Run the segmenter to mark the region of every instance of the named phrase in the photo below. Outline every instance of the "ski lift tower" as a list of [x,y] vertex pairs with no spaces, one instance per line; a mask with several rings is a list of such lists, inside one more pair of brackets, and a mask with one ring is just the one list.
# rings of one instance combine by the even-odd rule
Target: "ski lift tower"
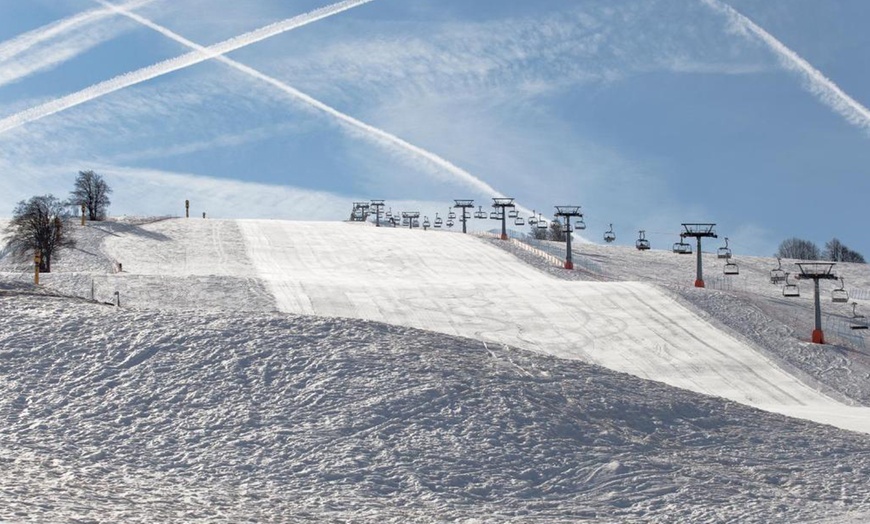
[[837,280],[838,278],[831,272],[835,264],[831,262],[804,262],[795,264],[800,268],[800,279],[812,279],[814,282],[814,300],[815,324],[812,336],[812,343],[824,344],[824,337],[821,324],[821,312],[820,301],[819,280]]
[[564,265],[564,269],[572,270],[573,266],[571,240],[572,234],[571,217],[577,217],[582,220],[583,215],[580,211],[580,206],[555,206],[556,212],[554,215],[564,217],[565,221],[566,243],[567,248],[566,259]]
[[418,220],[420,216],[420,212],[402,212],[401,215],[403,220],[407,220],[409,225],[409,229],[413,229],[415,224]]
[[380,227],[380,218],[382,209],[384,206],[384,200],[371,200],[370,207],[375,209],[376,221],[376,227]]
[[350,219],[351,221],[362,222],[366,221],[370,204],[369,202],[353,202],[353,208]]
[[499,210],[502,225],[501,240],[508,240],[508,236],[506,230],[506,224],[507,208],[515,209],[514,198],[509,198],[503,197],[497,198],[493,197],[493,207]]
[[697,239],[696,279],[695,286],[701,288],[705,287],[703,279],[702,258],[701,239],[706,237],[711,238],[717,238],[718,236],[713,230],[716,224],[712,223],[682,223],[684,230],[680,235],[682,238],[693,237]]
[[462,231],[464,234],[467,232],[466,227],[466,220],[471,216],[466,213],[466,209],[473,208],[473,200],[454,199],[455,205],[452,207],[461,209],[461,213]]

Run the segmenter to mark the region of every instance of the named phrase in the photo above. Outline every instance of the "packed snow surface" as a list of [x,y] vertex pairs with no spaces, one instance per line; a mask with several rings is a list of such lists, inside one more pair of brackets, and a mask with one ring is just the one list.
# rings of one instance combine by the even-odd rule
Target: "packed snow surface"
[[[784,303],[764,281],[771,259],[746,260],[730,291],[688,290],[672,284],[686,275],[687,258],[656,251],[641,254],[615,246],[578,245],[578,254],[595,261],[598,274],[557,270],[506,243],[453,234],[368,227],[356,224],[183,220],[110,222],[74,229],[79,245],[56,260],[40,288],[27,285],[32,269],[0,255],[0,407],[0,522],[507,522],[775,522],[858,523],[870,519],[870,439],[867,435],[867,356],[860,350],[806,344],[783,323],[804,315],[808,299]],[[847,266],[844,271],[861,287],[870,281],[864,267]],[[856,433],[770,412],[771,410],[865,432]],[[122,308],[97,304],[114,301],[117,290]]]

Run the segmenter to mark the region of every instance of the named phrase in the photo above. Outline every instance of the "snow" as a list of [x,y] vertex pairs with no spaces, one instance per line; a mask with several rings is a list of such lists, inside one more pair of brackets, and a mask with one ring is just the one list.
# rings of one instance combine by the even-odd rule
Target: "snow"
[[[59,258],[39,289],[28,285],[29,268],[0,257],[0,414],[0,522],[320,522],[324,521],[447,522],[625,522],[867,522],[870,512],[867,416],[866,354],[856,349],[808,344],[790,327],[809,310],[807,298],[785,303],[765,279],[772,259],[739,260],[744,283],[726,290],[688,288],[687,258],[664,252],[638,253],[620,246],[577,245],[577,256],[593,258],[599,273],[566,272],[505,243],[458,234],[373,228],[355,224],[178,219],[152,223],[110,222],[74,229],[79,245]],[[849,266],[846,286],[868,287],[867,269]],[[858,433],[770,412],[774,411],[862,431]],[[119,290],[122,308],[103,305]]]

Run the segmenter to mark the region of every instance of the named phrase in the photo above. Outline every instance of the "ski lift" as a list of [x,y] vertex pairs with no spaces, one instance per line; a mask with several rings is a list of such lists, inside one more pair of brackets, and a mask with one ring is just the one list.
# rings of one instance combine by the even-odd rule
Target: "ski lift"
[[786,281],[786,272],[782,269],[781,264],[781,259],[777,256],[778,267],[774,269],[770,270],[770,282],[775,285],[781,284]]
[[610,224],[609,228],[604,234],[604,241],[608,243],[612,243],[616,238],[616,236],[612,228],[612,224]]
[[728,246],[729,239],[725,237],[725,246],[719,248],[717,254],[717,258],[722,259],[729,259],[733,256],[731,250]]
[[385,214],[385,218],[389,220],[390,218],[391,220],[392,216],[391,208],[388,208],[387,212]]
[[525,221],[523,217],[519,215],[518,214],[514,221],[514,224],[517,226],[521,226],[525,225]]
[[514,219],[518,216],[518,212],[515,208],[511,208],[508,212],[508,218],[510,218]]
[[528,220],[528,224],[531,226],[534,226],[537,222],[536,213],[534,209],[533,212],[530,216]]
[[423,222],[423,227],[424,229],[428,229],[431,225],[431,224],[427,216],[425,216]]
[[785,297],[800,297],[800,292],[798,284],[790,284],[789,279],[790,274],[786,272],[784,275],[784,280],[785,284],[782,290],[782,295]]
[[543,230],[548,228],[548,224],[546,220],[541,217],[540,213],[536,222],[536,227]]
[[729,258],[726,262],[723,268],[724,275],[739,275],[739,268],[736,262]]
[[502,214],[497,211],[492,211],[489,216],[490,219],[495,220],[501,220],[502,218]]
[[672,251],[677,254],[693,254],[692,245],[684,241],[681,236],[681,241],[673,244]]
[[583,218],[584,217],[579,217],[575,223],[573,225],[576,230],[585,230],[587,226]]
[[486,212],[482,210],[482,206],[479,206],[479,210],[474,213],[474,217],[477,219],[485,219],[487,218],[487,214]]
[[443,223],[443,221],[440,217],[436,211],[436,215],[434,221],[434,227],[437,228],[441,228]]
[[857,303],[853,301],[853,315],[850,322],[850,328],[854,330],[864,330],[868,329],[868,324],[867,320],[865,316],[857,313]]
[[849,296],[844,286],[844,280],[841,276],[840,280],[841,284],[839,288],[835,288],[832,292],[832,302],[837,303],[847,303],[849,299]]
[[645,250],[649,250],[651,246],[649,240],[645,238],[645,231],[640,229],[639,233],[639,237],[636,242],[636,248],[641,251]]
[[446,225],[448,228],[452,228],[454,225],[454,221],[449,219],[446,221]]
[[449,210],[447,217],[450,220],[454,220],[456,219],[456,215],[455,211],[451,210]]

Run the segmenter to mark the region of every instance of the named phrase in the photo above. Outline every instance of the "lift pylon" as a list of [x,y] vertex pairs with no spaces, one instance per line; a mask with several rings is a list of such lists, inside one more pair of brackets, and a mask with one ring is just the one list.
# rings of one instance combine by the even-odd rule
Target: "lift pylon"
[[701,238],[717,238],[718,236],[713,230],[716,224],[712,223],[682,223],[684,230],[680,235],[683,239],[690,237],[696,238],[697,242],[696,276],[695,287],[705,288],[703,278],[702,251]]

